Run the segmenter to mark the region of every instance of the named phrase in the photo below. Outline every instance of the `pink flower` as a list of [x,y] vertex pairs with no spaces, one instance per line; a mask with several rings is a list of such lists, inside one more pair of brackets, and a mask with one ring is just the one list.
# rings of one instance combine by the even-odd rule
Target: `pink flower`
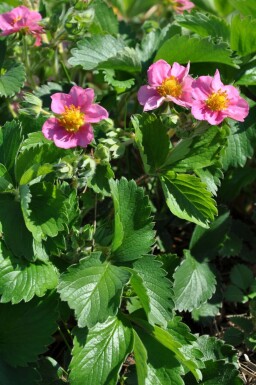
[[218,125],[227,117],[231,118],[238,121],[243,121],[249,112],[249,105],[244,99],[239,96],[239,91],[234,86],[228,85],[224,85],[221,81],[219,71],[216,70],[214,77],[206,76],[202,76],[195,80],[192,85],[192,96],[194,100],[192,106],[191,112],[194,117],[199,120],[206,120],[212,125]]
[[41,43],[41,34],[44,32],[42,27],[38,23],[42,18],[39,12],[29,10],[26,6],[20,6],[13,9],[9,12],[4,13],[0,15],[0,28],[2,31],[1,36],[8,35],[22,31],[29,34],[35,35],[36,40],[35,45],[40,47]]
[[52,111],[58,116],[56,117],[49,118],[44,124],[42,128],[43,135],[48,139],[53,141],[57,147],[65,148],[66,149],[78,146],[85,147],[92,141],[94,137],[92,125],[89,123],[95,123],[107,118],[108,118],[108,112],[102,107],[97,104],[93,104],[94,94],[94,90],[90,88],[84,89],[78,86],[73,86],[68,94],[62,93],[56,93],[51,96],[52,101],[51,106]]
[[168,102],[172,102],[184,107],[190,107],[192,102],[191,92],[192,90],[191,86],[193,81],[192,77],[188,75],[190,66],[189,64],[185,67],[175,62],[171,67],[165,60],[159,60],[150,66],[147,72],[149,85],[145,85],[140,88],[138,92],[138,99],[140,104],[144,106],[144,111],[152,110],[157,108],[166,101]]
[[192,8],[196,7],[194,6],[196,5],[192,2],[188,0],[182,0],[174,1],[176,0],[171,0],[171,3],[173,8],[177,13],[181,14],[185,11],[186,11],[190,12]]

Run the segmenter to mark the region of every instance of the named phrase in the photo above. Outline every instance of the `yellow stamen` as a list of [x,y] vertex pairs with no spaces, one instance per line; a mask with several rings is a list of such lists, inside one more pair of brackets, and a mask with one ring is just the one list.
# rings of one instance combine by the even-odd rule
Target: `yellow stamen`
[[206,103],[207,107],[213,111],[220,111],[224,110],[228,107],[229,103],[229,100],[227,96],[227,93],[228,92],[219,90],[220,91],[212,93],[206,101]]
[[176,98],[181,96],[182,92],[182,86],[180,82],[178,81],[176,77],[172,76],[163,81],[161,85],[157,87],[157,90],[160,95],[164,97],[169,96],[176,97]]
[[72,105],[64,107],[65,111],[65,112],[61,114],[60,118],[58,120],[59,123],[66,131],[71,132],[77,132],[80,128],[81,126],[85,124],[84,113],[80,112],[80,107],[75,107],[72,103]]
[[12,24],[13,25],[22,19],[22,16],[17,16],[17,17],[13,19]]

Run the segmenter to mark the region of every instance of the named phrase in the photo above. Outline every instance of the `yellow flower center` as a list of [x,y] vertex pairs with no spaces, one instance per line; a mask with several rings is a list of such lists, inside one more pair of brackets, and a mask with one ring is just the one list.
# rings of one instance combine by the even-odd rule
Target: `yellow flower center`
[[81,126],[85,124],[84,115],[85,114],[80,111],[80,107],[76,107],[72,104],[69,106],[64,106],[65,112],[61,114],[60,118],[58,120],[59,123],[66,131],[71,132],[77,132]]
[[229,99],[228,99],[226,91],[220,91],[212,93],[206,101],[206,103],[207,107],[213,111],[220,111],[224,110],[228,107],[229,103]]
[[13,25],[22,19],[22,16],[17,16],[17,17],[13,19],[12,24]]
[[157,87],[157,90],[160,95],[164,97],[169,96],[176,97],[176,98],[181,96],[182,92],[182,86],[175,76],[171,76],[163,81],[161,85]]

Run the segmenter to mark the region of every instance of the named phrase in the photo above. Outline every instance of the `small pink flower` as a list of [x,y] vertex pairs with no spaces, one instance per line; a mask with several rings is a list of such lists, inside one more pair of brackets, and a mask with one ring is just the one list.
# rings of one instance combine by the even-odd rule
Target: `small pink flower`
[[234,86],[228,85],[224,85],[221,81],[219,71],[216,70],[214,77],[206,76],[202,76],[195,80],[192,85],[192,96],[194,100],[192,106],[191,112],[194,117],[199,120],[206,120],[212,125],[218,125],[227,117],[231,118],[238,121],[243,121],[249,112],[249,105],[244,99],[239,96],[239,91]]
[[104,108],[97,104],[93,104],[94,94],[94,90],[90,88],[84,89],[78,86],[73,86],[68,94],[62,93],[56,93],[51,96],[52,101],[51,106],[52,111],[58,116],[50,118],[44,123],[42,129],[43,135],[48,139],[54,141],[55,145],[58,147],[67,149],[78,146],[85,147],[92,141],[94,137],[92,125],[89,123],[96,123],[104,119],[108,118],[108,113]]
[[9,12],[4,13],[0,15],[0,28],[2,31],[1,35],[3,36],[8,35],[22,31],[26,33],[34,35],[36,39],[35,45],[40,47],[41,43],[41,35],[44,31],[42,27],[38,23],[42,18],[39,12],[29,10],[26,6],[20,6],[13,9]]
[[174,1],[176,0],[171,0],[171,3],[173,8],[177,13],[181,14],[185,11],[186,11],[190,12],[192,8],[196,7],[194,6],[196,5],[192,2],[188,0],[182,0]]
[[171,67],[165,60],[159,60],[150,66],[147,72],[149,85],[145,85],[140,88],[138,92],[138,99],[140,104],[144,106],[144,111],[152,110],[157,108],[166,101],[168,102],[172,102],[184,107],[190,107],[192,102],[191,92],[192,90],[191,86],[193,81],[192,77],[188,75],[190,66],[189,64],[185,67],[175,62]]

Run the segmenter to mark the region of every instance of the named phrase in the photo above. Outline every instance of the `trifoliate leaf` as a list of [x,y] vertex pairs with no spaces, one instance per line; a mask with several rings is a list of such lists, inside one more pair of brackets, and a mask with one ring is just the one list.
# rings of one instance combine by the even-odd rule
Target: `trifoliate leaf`
[[143,114],[134,116],[132,121],[135,129],[135,140],[139,149],[144,165],[145,171],[146,173],[155,172],[165,163],[170,145],[170,140],[167,134],[167,128],[163,123],[161,119],[154,114]]
[[174,283],[173,290],[174,288],[175,301],[177,310],[181,311],[185,310],[190,311],[198,307],[212,297],[212,296],[216,289],[216,279],[215,275],[212,271],[209,264],[200,262],[193,258],[189,251],[185,250],[185,258],[174,274]]
[[102,262],[100,258],[100,253],[94,253],[91,257],[82,259],[79,265],[71,266],[66,273],[61,276],[58,290],[63,300],[68,302],[70,307],[75,310],[75,314],[77,318],[79,327],[87,326],[92,327],[98,322],[105,322],[108,317],[116,315],[121,301],[121,297],[124,285],[129,281],[130,273],[118,267],[112,265],[108,262]]
[[5,303],[10,301],[14,304],[18,303],[23,300],[26,302],[30,301],[35,296],[42,297],[46,291],[56,288],[58,281],[58,272],[54,265],[50,263],[46,263],[39,261],[33,263],[16,257],[4,246],[3,242],[0,242],[0,292],[2,295],[1,302]]
[[103,324],[98,324],[89,330],[75,328],[74,333],[75,334],[74,347],[72,353],[73,357],[70,366],[71,371],[70,376],[70,383],[73,385],[116,385],[118,374],[124,361],[132,349],[133,341],[133,335],[131,325],[121,316],[110,318]]
[[232,67],[238,68],[238,66],[234,60],[231,57],[232,52],[227,44],[223,42],[216,43],[208,38],[200,38],[185,36],[187,35],[181,36],[177,35],[164,42],[157,53],[155,60],[163,59],[170,63],[176,62],[186,64],[190,61],[192,63],[202,63],[209,62],[220,63],[228,65]]
[[0,304],[0,355],[3,360],[12,366],[26,366],[27,363],[36,361],[38,355],[44,352],[48,344],[50,344],[52,340],[51,336],[57,327],[56,320],[58,316],[56,309],[57,302],[55,297],[52,295],[41,299],[35,298],[27,303],[21,303],[16,305],[6,304]]
[[166,272],[161,268],[162,263],[158,261],[152,256],[144,256],[133,264],[133,275],[131,281],[131,285],[138,296],[143,307],[148,317],[149,323],[162,325],[166,328],[167,323],[172,317],[172,309],[174,305],[172,298],[173,294],[170,282],[166,277]]
[[0,69],[0,96],[5,96],[3,97],[12,96],[20,90],[24,83],[26,78],[26,73],[23,64],[14,62],[12,61],[8,61],[10,62],[5,62],[3,63],[1,68]]
[[209,222],[212,221],[217,213],[216,204],[212,198],[210,193],[206,188],[205,184],[202,183],[199,178],[188,174],[177,174],[173,172],[169,172],[161,177],[162,185],[167,204],[172,213],[180,218],[193,222],[203,227],[209,227]]
[[150,250],[154,242],[154,237],[153,224],[150,215],[151,210],[149,204],[148,198],[144,193],[142,188],[137,187],[136,183],[132,180],[128,182],[124,177],[119,181],[110,180],[111,191],[114,203],[115,215],[115,223],[114,238],[112,242],[112,259],[117,262],[126,262],[140,258],[143,254],[147,254]]

